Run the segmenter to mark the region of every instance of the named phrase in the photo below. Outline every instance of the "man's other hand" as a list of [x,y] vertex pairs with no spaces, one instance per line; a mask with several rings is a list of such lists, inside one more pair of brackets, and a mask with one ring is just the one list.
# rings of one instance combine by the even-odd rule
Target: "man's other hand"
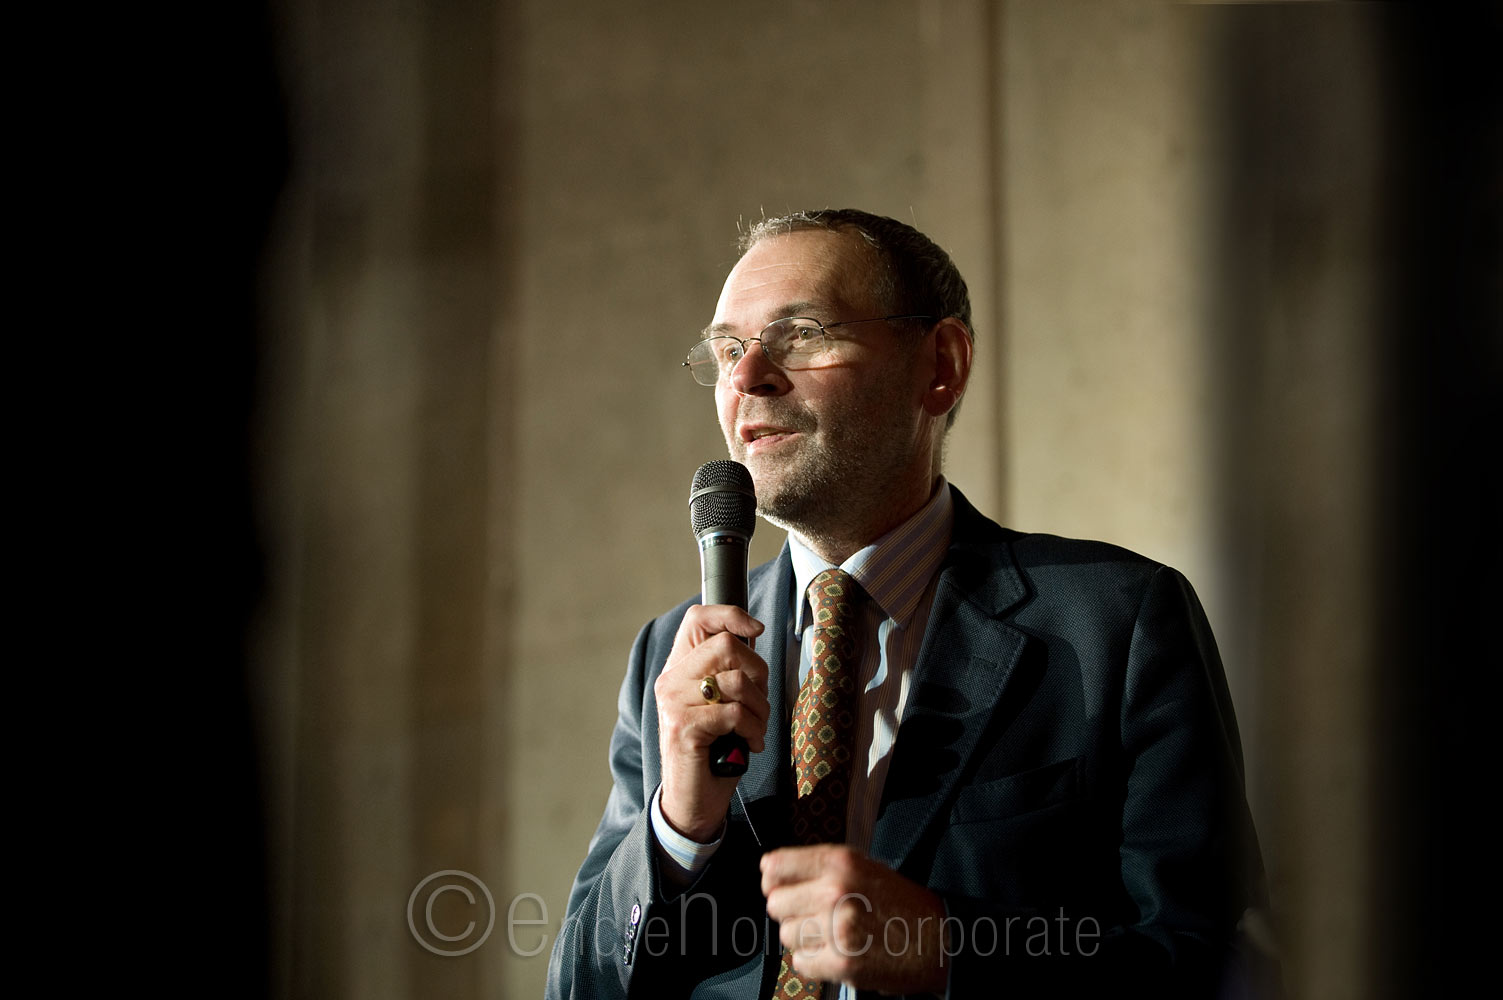
[[847,983],[859,989],[874,989],[886,993],[945,992],[946,980],[943,927],[946,911],[939,896],[848,846],[831,844],[779,849],[761,857],[762,886],[769,916],[780,923],[780,942],[791,951],[792,967],[806,978]]

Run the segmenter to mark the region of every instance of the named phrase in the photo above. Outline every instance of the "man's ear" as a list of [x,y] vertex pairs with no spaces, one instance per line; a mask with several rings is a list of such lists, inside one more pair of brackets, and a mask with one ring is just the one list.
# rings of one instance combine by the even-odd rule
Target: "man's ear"
[[959,318],[950,317],[941,320],[932,332],[933,341],[931,345],[934,359],[934,376],[924,390],[923,403],[926,412],[936,417],[945,415],[958,404],[968,383],[972,357],[972,339],[966,326]]

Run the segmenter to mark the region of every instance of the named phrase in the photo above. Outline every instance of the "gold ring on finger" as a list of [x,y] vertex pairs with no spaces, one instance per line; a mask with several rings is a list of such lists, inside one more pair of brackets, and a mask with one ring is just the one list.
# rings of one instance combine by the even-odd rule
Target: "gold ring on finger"
[[700,680],[699,691],[707,703],[719,703],[723,698],[716,677],[712,675],[707,675]]

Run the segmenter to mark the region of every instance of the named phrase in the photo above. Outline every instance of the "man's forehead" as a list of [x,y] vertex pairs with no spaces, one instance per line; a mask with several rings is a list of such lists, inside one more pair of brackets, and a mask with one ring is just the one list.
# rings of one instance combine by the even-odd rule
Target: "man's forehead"
[[[800,316],[831,321],[829,318],[844,307],[838,302],[833,300],[817,299],[801,299],[765,308],[752,323],[772,322],[789,317]],[[722,312],[717,310],[717,319],[704,329],[703,335],[708,336],[737,332],[737,324]]]
[[764,238],[747,251],[726,280],[716,310],[716,326],[723,326],[740,318],[731,315],[751,310],[763,321],[814,311],[826,313],[815,318],[830,319],[829,311],[857,305],[867,285],[864,274],[868,263],[863,246],[846,234],[820,230],[806,230]]

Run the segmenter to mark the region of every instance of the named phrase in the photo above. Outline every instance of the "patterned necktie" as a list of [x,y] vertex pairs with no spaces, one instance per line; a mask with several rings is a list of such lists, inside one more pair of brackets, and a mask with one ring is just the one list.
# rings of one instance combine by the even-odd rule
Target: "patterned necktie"
[[[813,579],[807,593],[813,616],[811,666],[797,697],[792,726],[793,760],[796,797],[793,807],[792,832],[799,844],[844,843],[854,741],[859,647],[858,637],[861,590],[849,574],[840,569],[826,569]],[[773,1000],[816,1000],[821,996],[822,982],[805,980],[791,968],[785,947]]]

